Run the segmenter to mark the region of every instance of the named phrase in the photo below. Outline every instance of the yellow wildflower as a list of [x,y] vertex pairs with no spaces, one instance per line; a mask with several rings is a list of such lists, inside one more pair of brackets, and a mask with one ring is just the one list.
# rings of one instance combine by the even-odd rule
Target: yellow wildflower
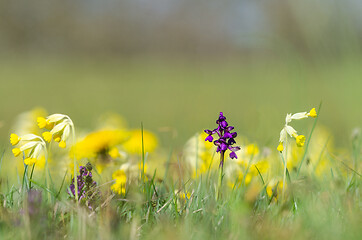
[[21,152],[20,148],[16,148],[12,149],[12,151],[15,157],[19,156],[21,153]]
[[52,114],[46,118],[42,117],[38,117],[37,121],[40,128],[46,128],[50,130],[50,132],[45,132],[44,131],[43,136],[46,141],[50,142],[52,138],[53,137],[56,142],[59,142],[59,147],[64,148],[66,147],[66,142],[69,137],[70,137],[72,131],[73,135],[74,133],[74,125],[72,121],[69,117],[69,116],[62,114]]
[[111,187],[111,190],[115,193],[120,195],[124,195],[126,191],[126,186],[127,178],[125,172],[122,170],[116,170],[112,175],[112,179],[116,181],[115,182]]
[[303,147],[306,139],[304,135],[300,135],[296,137],[296,143],[298,147]]
[[18,144],[21,139],[17,134],[12,133],[10,136],[10,142],[13,146]]
[[42,117],[39,117],[38,116],[37,121],[39,128],[45,128],[47,126],[47,122],[46,118]]
[[129,135],[127,131],[123,130],[110,130],[104,129],[106,130],[100,130],[89,134],[82,140],[77,143],[74,148],[75,154],[77,159],[88,158],[98,158],[96,157],[104,158],[111,157],[116,155],[115,151],[117,151],[116,146],[121,144],[127,139]]
[[317,113],[315,108],[312,108],[308,114],[308,116],[313,117],[313,118],[317,117]]
[[[135,129],[137,130],[131,130],[130,133],[130,137],[123,145],[125,151],[131,154],[141,154],[142,152],[142,133],[140,129]],[[158,145],[158,141],[156,135],[149,131],[145,130],[143,130],[143,142],[144,150],[145,154],[146,152],[150,153],[154,151]]]
[[115,147],[114,147],[110,149],[108,153],[110,157],[115,158],[117,158],[121,156],[118,149]]
[[59,147],[64,148],[66,147],[66,142],[62,140],[62,141],[59,142]]
[[[17,144],[20,144],[20,146],[21,147],[12,149],[12,151],[15,157],[19,156],[23,151],[24,153],[24,162],[27,166],[28,165],[35,163],[38,157],[40,156],[41,152],[47,153],[46,152],[46,145],[43,139],[40,137],[36,135],[32,134],[27,134],[20,137],[17,137],[18,141]],[[13,138],[9,140],[11,141],[15,138],[13,137],[18,135],[12,134]]]
[[298,135],[296,130],[288,124],[293,120],[295,120],[304,119],[310,117],[316,117],[317,115],[314,107],[309,113],[305,112],[296,113],[294,114],[287,114],[285,121],[285,125],[281,131],[280,133],[279,144],[277,148],[278,151],[282,152],[284,148],[283,149],[283,144],[286,140],[288,135],[295,138],[297,146],[300,147],[304,146],[305,140],[305,136],[301,135]]
[[43,132],[42,135],[45,141],[50,142],[52,138],[52,134],[49,132]]
[[28,158],[30,157],[24,159],[24,163],[27,165],[34,165],[32,164],[36,163],[37,159],[35,158]]

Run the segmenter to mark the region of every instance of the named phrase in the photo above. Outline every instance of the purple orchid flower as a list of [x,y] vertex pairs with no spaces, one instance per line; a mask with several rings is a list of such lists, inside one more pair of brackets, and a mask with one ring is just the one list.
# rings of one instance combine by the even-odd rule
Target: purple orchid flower
[[[206,141],[212,142],[215,138],[211,135],[214,135],[216,132],[219,138],[219,139],[215,140],[214,143],[217,147],[217,152],[219,152],[224,155],[224,154],[226,150],[230,150],[231,152],[229,155],[231,159],[237,158],[236,151],[240,150],[240,147],[237,146],[233,147],[232,145],[236,143],[235,139],[233,139],[237,136],[237,132],[230,132],[235,129],[234,128],[233,126],[229,126],[227,122],[225,117],[221,111],[219,117],[216,121],[218,125],[217,129],[211,130],[207,129],[203,131],[208,134],[208,135],[205,140]],[[223,164],[223,160],[222,162],[219,164]]]

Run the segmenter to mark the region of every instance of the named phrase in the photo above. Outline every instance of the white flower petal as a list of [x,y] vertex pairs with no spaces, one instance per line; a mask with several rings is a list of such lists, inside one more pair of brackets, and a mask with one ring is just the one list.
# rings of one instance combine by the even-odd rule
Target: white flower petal
[[28,149],[32,148],[36,145],[39,144],[39,141],[32,141],[30,142],[29,142],[20,147],[20,151],[22,151],[22,152]]
[[292,121],[293,120],[296,120],[308,118],[307,112],[299,112],[301,113],[296,113],[291,116]]
[[284,128],[286,131],[290,136],[290,137],[294,137],[292,136],[298,133],[297,132],[293,127],[289,126],[285,126],[285,128]]
[[287,126],[289,122],[290,123],[292,120],[291,118],[292,114],[287,114],[286,116],[286,120],[285,121]]
[[38,158],[40,154],[42,149],[42,145],[40,144],[38,144],[34,149],[33,153],[31,154],[30,158]]
[[66,141],[68,138],[70,134],[70,126],[68,125],[66,125],[63,131],[62,138],[63,141]]
[[22,136],[21,135],[21,140],[26,141],[40,140],[40,137],[34,134],[27,134]]
[[47,120],[50,122],[57,122],[65,118],[67,118],[67,116],[62,114],[53,114],[49,116],[48,115]]
[[54,128],[49,132],[53,135],[57,133],[62,131],[67,125],[67,121],[64,121],[60,123],[54,126]]
[[279,142],[284,142],[286,140],[287,134],[285,128],[283,128],[280,133],[280,137]]

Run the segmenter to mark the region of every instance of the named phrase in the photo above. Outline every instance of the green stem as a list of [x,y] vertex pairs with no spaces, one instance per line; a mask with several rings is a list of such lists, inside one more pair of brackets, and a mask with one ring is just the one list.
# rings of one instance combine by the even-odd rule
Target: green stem
[[32,167],[32,169],[29,181],[29,189],[31,189],[32,185],[31,187],[32,181],[31,182],[32,179],[35,166],[35,162]]
[[312,135],[317,123],[317,121],[319,117],[320,111],[322,104],[322,102],[321,102],[318,109],[317,114],[317,116],[313,124],[311,131],[309,135],[309,137],[307,141],[303,157],[297,171],[297,177],[298,177],[303,163],[307,155],[308,150],[310,142]]
[[216,191],[216,200],[217,202],[220,197],[221,193],[220,192],[222,184],[223,174],[224,157],[224,155],[225,151],[221,151],[220,153],[220,157],[219,174],[218,183]]
[[288,139],[286,139],[285,144],[285,149],[284,153],[285,155],[283,158],[283,153],[281,153],[282,161],[284,166],[283,173],[283,180],[282,197],[282,202],[284,202],[285,193],[286,181],[286,175],[287,165],[288,151],[287,153],[288,147]]
[[142,162],[141,177],[142,183],[145,183],[145,179],[144,174],[145,176],[144,170],[145,160],[144,145],[143,127],[143,123],[141,121],[141,141],[142,147],[141,145],[142,154],[141,159],[142,157]]
[[78,205],[78,190],[77,175],[77,164],[75,155],[76,149],[76,144],[75,133],[74,124],[72,124],[72,132],[73,148],[73,157],[74,171],[74,175],[73,173],[74,178],[75,194],[75,199]]
[[23,176],[22,188],[24,188],[25,182],[25,176],[27,176],[27,173],[28,165],[23,164],[25,165]]

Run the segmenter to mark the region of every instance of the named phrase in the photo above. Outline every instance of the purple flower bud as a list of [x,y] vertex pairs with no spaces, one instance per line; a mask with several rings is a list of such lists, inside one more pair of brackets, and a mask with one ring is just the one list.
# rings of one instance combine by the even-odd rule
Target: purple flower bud
[[231,131],[235,128],[232,126],[228,126],[226,130],[230,132]]
[[225,121],[222,121],[221,123],[221,127],[226,128],[228,125],[229,124]]
[[237,159],[237,156],[235,152],[231,152],[229,155],[231,159],[235,159],[233,158]]
[[207,129],[203,131],[205,132],[205,133],[210,135],[213,134],[213,131]]
[[223,143],[221,143],[220,147],[222,151],[223,151],[227,150],[228,146],[227,144]]
[[213,137],[210,135],[207,137],[206,137],[205,141],[213,142],[211,141],[213,141]]

